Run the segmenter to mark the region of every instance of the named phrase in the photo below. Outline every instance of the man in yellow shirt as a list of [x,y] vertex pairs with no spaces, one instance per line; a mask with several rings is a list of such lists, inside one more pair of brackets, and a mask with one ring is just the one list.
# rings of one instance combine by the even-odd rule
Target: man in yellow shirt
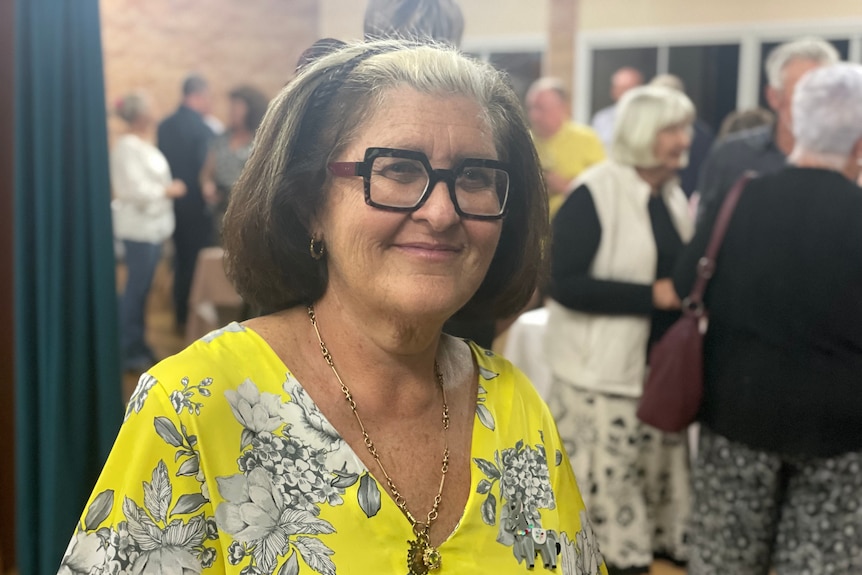
[[550,216],[553,217],[569,193],[574,179],[587,168],[605,159],[604,148],[596,133],[589,127],[572,122],[570,117],[567,93],[561,82],[553,78],[542,78],[533,83],[526,96],[526,104],[534,141],[544,171],[549,197]]

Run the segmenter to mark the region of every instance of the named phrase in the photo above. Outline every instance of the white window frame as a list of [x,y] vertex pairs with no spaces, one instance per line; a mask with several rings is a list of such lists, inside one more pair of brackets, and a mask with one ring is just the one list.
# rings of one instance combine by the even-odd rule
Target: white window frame
[[802,22],[766,23],[753,22],[734,25],[599,30],[582,31],[578,34],[575,64],[575,119],[586,124],[590,121],[590,109],[593,51],[599,49],[654,47],[658,49],[657,73],[667,73],[670,48],[674,46],[699,45],[740,44],[736,106],[741,109],[757,106],[759,101],[760,59],[760,43],[807,35],[815,35],[829,39],[838,38],[850,40],[848,61],[862,63],[862,18],[846,19],[819,20]]
[[481,60],[487,62],[492,54],[499,53],[512,53],[539,52],[544,59],[547,54],[549,42],[547,36],[540,34],[526,34],[520,35],[494,36],[465,38],[460,47],[461,51],[479,55]]

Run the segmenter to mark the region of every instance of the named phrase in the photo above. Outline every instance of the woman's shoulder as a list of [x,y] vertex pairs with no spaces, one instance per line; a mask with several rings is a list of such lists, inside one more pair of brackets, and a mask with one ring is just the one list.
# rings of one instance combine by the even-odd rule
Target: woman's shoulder
[[620,170],[620,165],[609,159],[607,159],[589,167],[581,173],[577,179],[576,185],[581,186],[581,185],[589,187],[601,184],[606,179],[614,177]]
[[111,149],[111,157],[116,158],[140,150],[142,142],[139,137],[132,134],[123,134],[116,139]]
[[481,405],[486,404],[493,411],[507,412],[512,406],[518,406],[530,418],[544,419],[547,413],[546,405],[533,384],[525,374],[507,359],[491,350],[485,349],[473,342],[469,342],[478,368],[479,376],[479,394],[478,403],[480,407],[478,411],[481,421],[482,417]]
[[159,382],[169,394],[207,380],[211,392],[218,388],[231,389],[248,379],[258,381],[258,385],[270,380],[270,375],[279,374],[272,385],[280,386],[283,382],[287,369],[278,357],[259,335],[245,326],[235,322],[202,337],[177,354],[162,361],[149,370],[148,374]]

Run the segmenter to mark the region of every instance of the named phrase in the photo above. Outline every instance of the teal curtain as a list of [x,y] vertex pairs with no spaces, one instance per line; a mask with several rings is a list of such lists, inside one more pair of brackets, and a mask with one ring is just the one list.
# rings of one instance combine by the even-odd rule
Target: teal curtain
[[15,170],[16,405],[17,546],[20,573],[28,575],[55,573],[120,424],[122,409],[106,133],[106,120],[98,0],[15,0],[16,25],[15,126],[16,149]]

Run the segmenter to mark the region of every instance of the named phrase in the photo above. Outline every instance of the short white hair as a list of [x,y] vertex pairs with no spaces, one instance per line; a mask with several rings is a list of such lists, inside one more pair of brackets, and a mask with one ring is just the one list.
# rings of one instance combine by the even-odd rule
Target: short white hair
[[783,89],[783,71],[787,64],[794,60],[810,60],[823,65],[831,65],[840,61],[840,56],[832,44],[820,38],[814,37],[805,37],[798,40],[782,44],[776,47],[769,53],[765,65],[765,69],[769,86],[777,90]]
[[796,144],[794,155],[805,154],[844,160],[849,156],[854,146],[862,137],[862,67],[858,64],[843,63],[812,70],[801,79],[795,90],[793,101],[793,130]]
[[612,147],[612,156],[618,163],[645,168],[654,166],[658,163],[653,152],[657,134],[663,129],[683,123],[693,123],[695,115],[695,107],[684,93],[665,87],[652,85],[638,87],[626,92],[620,100],[617,110]]

